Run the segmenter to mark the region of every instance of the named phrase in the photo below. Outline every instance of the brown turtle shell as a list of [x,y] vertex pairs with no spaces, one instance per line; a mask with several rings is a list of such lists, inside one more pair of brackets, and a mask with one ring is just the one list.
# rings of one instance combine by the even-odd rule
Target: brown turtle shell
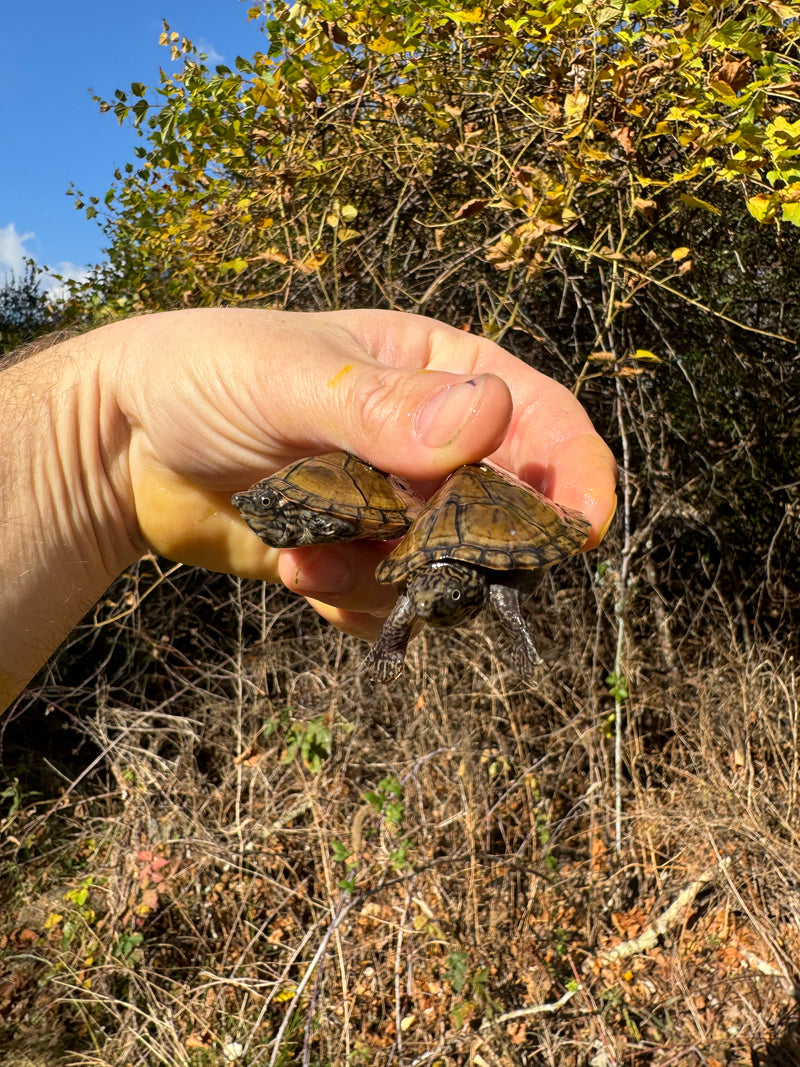
[[523,482],[487,464],[464,465],[454,471],[418,514],[405,537],[376,568],[377,581],[402,587],[412,572],[438,561],[461,561],[498,572],[518,572],[551,565],[577,552],[589,536],[590,524],[580,513],[557,504]]
[[340,451],[302,459],[291,464],[233,497],[232,501],[253,530],[267,543],[279,547],[361,539],[393,539],[405,534],[421,504],[401,480],[389,477],[352,454]]

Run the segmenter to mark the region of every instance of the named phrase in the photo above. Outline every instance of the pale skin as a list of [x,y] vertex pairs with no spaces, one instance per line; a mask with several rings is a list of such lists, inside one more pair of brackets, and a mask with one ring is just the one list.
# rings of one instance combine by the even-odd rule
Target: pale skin
[[303,456],[344,448],[429,490],[456,466],[488,456],[561,503],[582,511],[593,525],[586,549],[600,541],[614,514],[616,469],[613,457],[572,393],[488,341],[418,315],[364,310],[311,314],[228,309],[165,312],[114,323],[40,352],[0,372],[0,539],[0,709],[11,702],[118,574],[149,549],[171,559],[237,575],[285,583],[341,629],[373,640],[394,601],[395,591],[374,581],[374,568],[390,547],[367,542],[278,551],[263,545],[230,504],[230,495]]

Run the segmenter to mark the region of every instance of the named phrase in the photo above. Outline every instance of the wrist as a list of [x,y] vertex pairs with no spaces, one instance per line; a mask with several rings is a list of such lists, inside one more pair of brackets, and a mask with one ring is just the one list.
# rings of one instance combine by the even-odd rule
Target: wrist
[[45,350],[2,372],[1,453],[8,465],[0,492],[0,520],[3,530],[4,551],[0,563],[0,585],[3,589],[3,616],[0,620],[0,708],[18,692],[124,567],[140,555],[126,502],[125,479],[127,426],[117,410],[114,391],[105,384],[100,353],[109,345],[96,332]]

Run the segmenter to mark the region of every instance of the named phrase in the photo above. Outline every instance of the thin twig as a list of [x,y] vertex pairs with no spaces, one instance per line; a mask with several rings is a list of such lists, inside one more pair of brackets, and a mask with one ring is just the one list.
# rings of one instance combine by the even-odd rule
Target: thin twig
[[[786,336],[752,326],[726,315],[722,312],[714,309],[668,285],[651,274],[637,269],[627,259],[623,265],[626,272],[656,286],[681,300],[738,328],[758,335],[767,337],[796,346],[797,340]],[[611,258],[595,248],[586,248],[567,241],[554,239],[551,243],[574,252],[580,252],[608,262],[615,262]]]
[[580,990],[580,985],[567,990],[556,1002],[543,1003],[505,1013],[493,1019],[485,1020],[481,1025],[480,1029],[485,1030],[497,1025],[518,1019],[543,1014],[553,1014],[567,1004]]
[[296,1007],[304,991],[324,956],[332,936],[352,909],[360,902],[361,897],[352,898],[345,904],[347,898],[343,896],[340,901],[337,911],[322,939],[302,978],[296,988],[291,1001],[287,1006],[285,1014],[274,1040],[272,1053],[269,1063],[269,1067],[274,1067],[280,1056],[282,1048],[282,1040],[292,1018]]
[[629,445],[623,413],[623,386],[618,378],[616,382],[617,396],[616,401],[617,417],[623,457],[622,471],[623,505],[622,509],[623,525],[623,543],[617,593],[614,608],[617,624],[617,634],[614,667],[615,737],[614,762],[615,794],[615,851],[619,860],[622,850],[622,772],[623,706],[621,696],[621,684],[623,676],[623,657],[628,595],[628,578],[632,549],[631,524],[631,489]]

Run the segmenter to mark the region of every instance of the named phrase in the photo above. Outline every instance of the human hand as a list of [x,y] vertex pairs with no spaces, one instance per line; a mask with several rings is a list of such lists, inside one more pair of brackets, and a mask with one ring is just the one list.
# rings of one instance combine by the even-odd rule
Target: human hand
[[168,313],[117,323],[119,355],[105,364],[120,411],[130,426],[125,509],[135,532],[150,548],[170,558],[248,577],[283,581],[290,589],[307,597],[320,613],[341,628],[368,638],[375,637],[395,595],[374,580],[374,568],[388,547],[368,542],[287,550],[268,549],[251,533],[229,501],[232,492],[245,488],[299,457],[343,448],[430,491],[454,467],[488,456],[563,504],[579,509],[593,525],[587,548],[596,545],[614,513],[614,458],[570,392],[488,341],[426,318],[382,311],[349,311],[315,314],[219,309]]

